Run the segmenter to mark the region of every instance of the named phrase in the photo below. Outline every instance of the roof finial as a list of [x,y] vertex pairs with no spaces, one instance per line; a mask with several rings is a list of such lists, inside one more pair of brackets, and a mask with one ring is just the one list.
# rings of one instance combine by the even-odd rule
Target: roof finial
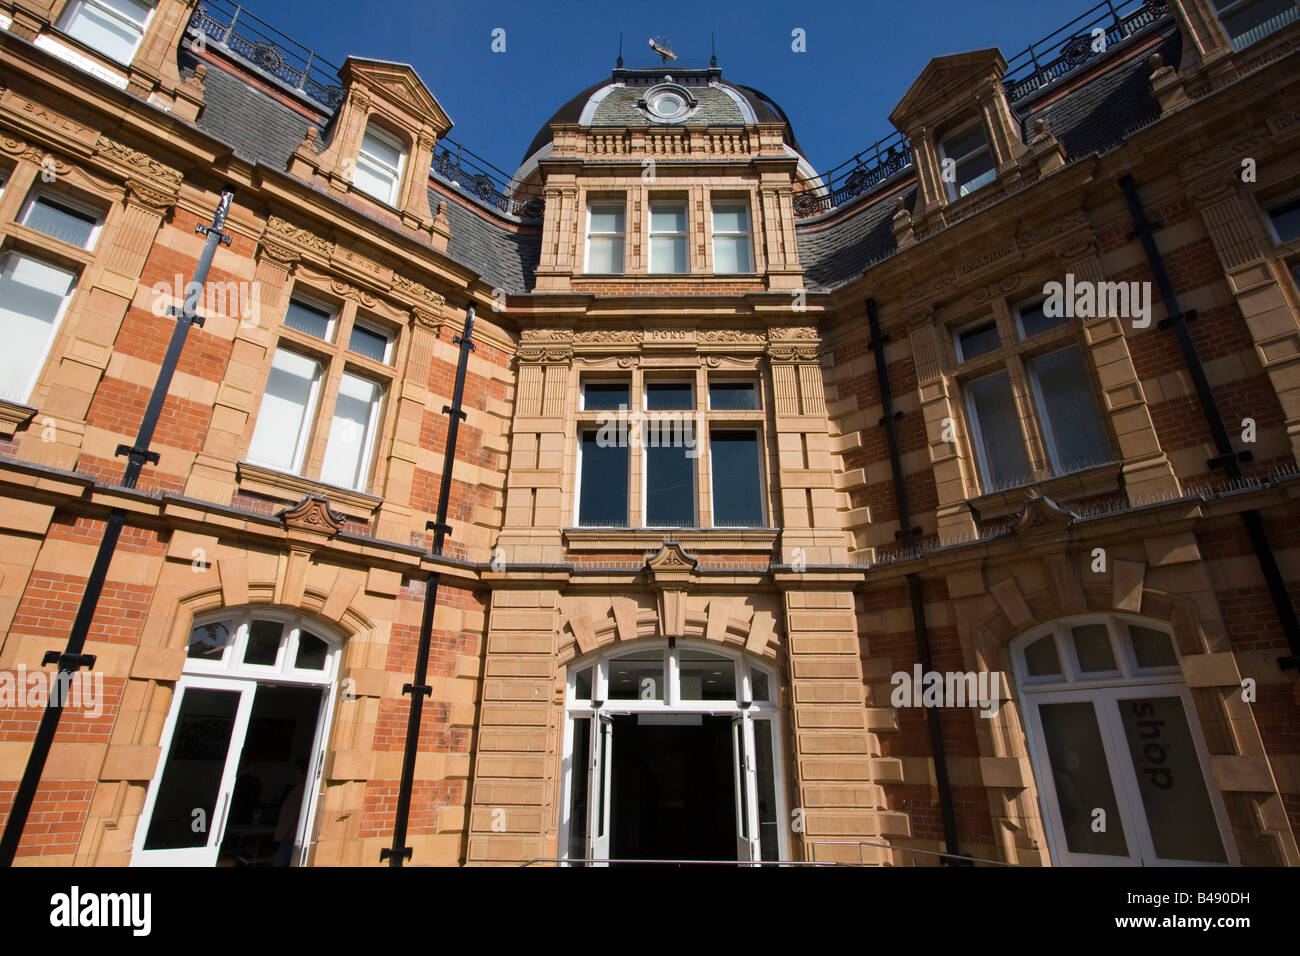
[[716,45],[716,35],[711,33],[711,59],[710,64],[711,68],[717,68]]
[[616,68],[619,69],[623,68],[624,63],[622,53],[623,34],[620,31],[618,49],[618,54],[616,62]]

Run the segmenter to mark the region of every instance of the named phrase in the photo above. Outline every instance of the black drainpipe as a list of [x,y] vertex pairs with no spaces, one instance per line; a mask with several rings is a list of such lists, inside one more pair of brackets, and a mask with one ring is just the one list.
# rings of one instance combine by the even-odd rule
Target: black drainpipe
[[[1147,218],[1132,177],[1124,176],[1119,181],[1135,226],[1128,238],[1139,238],[1160,293],[1168,317],[1160,322],[1160,328],[1172,327],[1214,440],[1217,456],[1207,461],[1210,469],[1223,468],[1232,480],[1242,478],[1240,462],[1253,460],[1251,452],[1233,450],[1227,427],[1218,408],[1198,353],[1186,324],[1197,316],[1194,310],[1181,311],[1153,233],[1162,226],[1161,222],[1150,222]],[[1278,658],[1282,668],[1300,668],[1300,625],[1259,513],[1252,509],[1240,513],[1290,649],[1290,655]]]
[[[903,413],[894,409],[884,350],[887,339],[881,332],[875,299],[866,299],[866,307],[871,337],[869,347],[874,354],[877,376],[880,387],[883,414],[879,423],[885,427],[890,457],[894,494],[900,527],[896,535],[906,545],[920,534],[920,528],[913,526],[906,496],[903,472],[895,422]],[[953,797],[948,772],[940,713],[936,709],[924,708],[933,759],[946,847],[949,854],[960,854]],[[933,670],[931,653],[925,621],[920,578],[917,573],[908,573],[906,579],[911,608],[918,658],[923,674]],[[944,863],[958,862],[944,858]]]

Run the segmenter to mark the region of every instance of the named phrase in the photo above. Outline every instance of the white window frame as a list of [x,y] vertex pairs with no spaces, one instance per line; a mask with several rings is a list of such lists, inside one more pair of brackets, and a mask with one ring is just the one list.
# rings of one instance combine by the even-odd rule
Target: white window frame
[[[998,364],[995,368],[963,381],[962,386],[963,399],[973,452],[980,472],[981,488],[985,494],[1005,489],[992,481],[988,460],[990,456],[982,439],[982,430],[969,385],[977,381],[1000,374],[1007,377],[1013,400],[1015,396],[1015,390],[1010,379],[1010,373],[1005,364]],[[1029,448],[1025,446],[1026,467],[1032,469],[1032,462],[1029,455]],[[1025,439],[1022,431],[1019,439],[1024,445]],[[1019,416],[1017,408],[1017,421]]]
[[353,328],[359,327],[364,330],[372,333],[385,339],[384,357],[380,360],[376,360],[352,349],[350,340],[351,336],[350,332],[346,351],[370,361],[378,361],[383,365],[392,365],[392,356],[396,337],[391,330],[376,322],[364,318],[358,315],[353,322]]
[[[938,151],[940,162],[940,179],[944,184],[950,202],[965,198],[996,181],[997,159],[993,151],[988,131],[981,117],[964,124],[941,137],[938,144]],[[942,174],[943,160],[948,159],[954,160],[954,174],[962,163],[977,156],[982,153],[988,153],[992,166],[993,178],[963,194],[959,190],[965,185],[955,180],[950,183]],[[960,137],[978,129],[983,139],[983,146],[958,156],[950,156],[947,152],[947,144]]]
[[107,54],[101,54],[123,66],[128,66],[133,62],[147,32],[157,8],[156,0],[151,3],[143,23],[139,23],[123,15],[115,8],[101,0],[71,0],[60,16],[57,29],[67,37],[85,45],[85,41],[78,38],[68,31],[74,16],[83,7],[93,7],[121,24],[134,30],[138,28],[138,33],[130,55],[126,60],[120,60]]
[[1022,311],[1032,307],[1043,305],[1047,300],[1041,297],[1028,299],[1014,305],[1011,310],[1014,317],[1019,341],[1026,341],[1038,335],[1066,326],[1070,320],[1065,318],[1055,326],[1038,333],[1031,334],[1027,333],[1022,320]]
[[[952,337],[956,358],[959,363],[993,354],[1003,348],[1002,335],[995,316],[985,316],[954,329],[952,333]],[[961,340],[962,335],[988,326],[992,326],[998,339],[998,347],[976,356],[968,357],[964,355]]]
[[[779,702],[779,681],[775,669],[738,650],[698,639],[677,638],[671,647],[666,639],[655,638],[619,643],[605,647],[570,662],[566,667],[565,724],[562,758],[563,775],[558,846],[560,856],[567,859],[570,834],[574,760],[587,758],[574,754],[575,718],[591,719],[593,735],[600,715],[685,714],[740,717],[746,721],[747,738],[752,744],[752,719],[769,719],[772,736],[772,769],[778,827],[778,860],[789,859],[789,845],[785,822],[789,820],[782,743],[782,717]],[[703,651],[732,660],[736,668],[736,700],[682,700],[680,694],[681,651]],[[608,676],[611,663],[620,658],[660,650],[664,655],[664,686],[661,700],[611,700],[608,696]],[[576,695],[577,674],[592,667],[591,697],[580,701]],[[767,677],[769,700],[753,700],[753,678],[756,671]],[[751,822],[757,820],[757,802],[752,799],[748,803]]]
[[1284,239],[1278,231],[1273,216],[1273,210],[1286,204],[1300,202],[1300,192],[1285,195],[1267,202],[1260,204],[1263,211],[1270,237],[1276,247],[1282,248],[1291,246],[1300,243],[1300,235],[1289,239]]
[[[1238,44],[1241,39],[1250,35],[1251,30],[1238,36],[1233,36],[1229,31],[1224,18],[1236,12],[1254,5],[1258,0],[1236,0],[1236,2],[1230,3],[1223,9],[1219,9],[1215,3],[1211,2],[1210,7],[1219,23],[1224,35],[1234,52],[1239,52],[1275,33],[1284,26],[1295,21],[1300,15],[1300,10],[1296,10],[1293,2],[1293,11],[1296,15],[1291,19],[1267,32],[1263,33],[1247,42]],[[1258,30],[1259,26],[1252,29]]]
[[[256,607],[218,610],[194,617],[190,630],[219,621],[232,621],[235,635],[218,661],[185,658],[183,673],[173,692],[171,705],[159,739],[160,753],[136,826],[132,847],[131,866],[176,865],[195,852],[189,849],[145,851],[144,846],[177,724],[185,688],[191,687],[242,692],[251,695],[261,683],[322,688],[323,698],[317,717],[303,800],[295,833],[298,866],[306,864],[315,829],[324,759],[331,731],[339,661],[344,641],[337,633],[295,613],[272,608]],[[284,628],[275,668],[242,663],[249,627],[254,619],[280,622]],[[328,645],[324,667],[319,672],[292,667],[297,655],[298,642],[304,628]],[[216,812],[221,818],[210,821],[217,851],[223,840],[230,793],[227,789],[225,802],[219,802]],[[246,742],[248,715],[241,707],[242,718],[237,720],[236,730],[240,738],[240,755],[228,754],[227,763],[237,766]]]
[[[104,211],[93,206],[85,201],[54,190],[38,188],[31,191],[25,200],[17,219],[17,223],[48,239],[68,247],[88,251],[94,251],[106,220]],[[85,246],[67,242],[26,223],[36,203],[42,200],[46,200],[57,205],[62,205],[95,220]]]
[[[626,201],[620,202],[616,200],[593,200],[588,201],[587,208],[587,223],[583,265],[584,274],[598,274],[621,275],[626,274],[627,262],[626,236],[627,230],[627,220]],[[594,273],[590,266],[591,260],[590,252],[591,246],[591,240],[593,236],[611,239],[618,238],[623,240],[623,253],[621,265],[617,272],[605,273]],[[616,209],[623,213],[624,221],[624,230],[620,233],[592,232],[592,213],[600,208],[611,210]]]
[[[1091,380],[1083,351],[1076,343],[1071,342],[1059,348],[1054,348],[1026,357],[1023,363],[1025,376],[1030,388],[1034,415],[1041,433],[1051,466],[1055,475],[1067,474],[1066,469],[1060,458],[1051,418],[1046,409],[1045,398],[1034,363],[1035,359],[1074,348],[1084,366],[1084,372],[1089,381],[1089,390],[1093,400],[1093,409],[1105,435],[1105,420],[1095,393],[1091,389]],[[1114,458],[1107,439],[1107,458]]]
[[[363,444],[362,456],[358,467],[356,484],[337,486],[368,494],[374,452],[378,439],[386,389],[384,381],[369,376],[364,373],[345,368],[342,373],[364,381],[377,387],[377,398],[371,403]],[[335,392],[335,410],[331,414],[322,461],[322,473],[329,445],[329,437],[333,430],[333,423],[337,412],[338,392]],[[330,484],[321,477],[321,484]]]
[[[1176,655],[1181,656],[1169,624],[1134,615],[1094,613],[1058,619],[1017,636],[1009,645],[1023,710],[1025,732],[1051,858],[1056,865],[1106,866],[1127,865],[1123,857],[1070,852],[1059,815],[1051,764],[1037,704],[1091,702],[1106,755],[1112,790],[1121,819],[1107,824],[1121,827],[1129,853],[1127,864],[1153,866],[1217,866],[1222,864],[1157,859],[1128,744],[1114,705],[1121,700],[1152,696],[1173,697],[1180,699],[1229,867],[1239,865],[1237,849],[1223,799],[1209,772],[1210,762],[1198,714],[1179,665],[1139,669],[1124,627],[1131,624],[1168,634]],[[1070,629],[1087,624],[1105,624],[1118,671],[1083,673],[1079,668]],[[1054,639],[1063,676],[1047,675],[1029,678],[1023,650],[1049,634]]]
[[321,299],[316,298],[310,294],[294,290],[289,296],[289,305],[297,304],[326,314],[326,329],[324,338],[319,338],[311,333],[288,325],[286,321],[288,309],[281,321],[282,327],[290,329],[295,333],[307,336],[311,339],[333,345],[335,340],[340,314],[337,307]]
[[[745,275],[754,273],[753,223],[748,199],[742,197],[729,199],[724,197],[719,197],[711,200],[710,208],[714,273],[721,275]],[[722,272],[717,267],[717,241],[719,237],[727,239],[744,238],[746,253],[746,268],[732,272]],[[740,232],[719,231],[716,226],[717,211],[719,206],[739,207],[743,210],[746,229]]]
[[0,253],[0,271],[12,256],[31,260],[72,273],[72,280],[52,323],[49,338],[37,361],[33,363],[32,373],[25,389],[21,392],[22,398],[10,400],[24,403],[30,400],[57,340],[71,303],[78,289],[78,282],[81,277],[79,272],[50,259],[11,248]]
[[[656,275],[683,275],[690,274],[691,270],[689,205],[686,200],[663,199],[650,201],[647,222],[649,240],[648,247],[648,273]],[[683,243],[685,251],[685,269],[681,272],[660,270],[656,268],[654,252],[654,240],[654,238],[680,238]],[[682,211],[683,215],[684,230],[680,232],[655,231],[654,226],[654,211],[656,207],[673,207]]]
[[[391,207],[396,207],[404,169],[408,156],[405,144],[397,137],[374,123],[367,123],[359,146],[356,164],[360,166],[363,159],[376,169],[392,175],[392,182],[387,196],[378,195],[358,185],[357,189],[364,194],[380,201]],[[371,136],[399,152],[398,166],[392,167],[372,154],[366,151],[365,142],[366,138]]]
[[[288,473],[301,476],[303,465],[310,443],[310,437],[315,421],[316,410],[326,371],[326,362],[318,356],[304,353],[294,348],[286,348],[283,340],[278,342],[272,352],[272,361],[275,352],[282,349],[299,357],[313,361],[317,367],[317,373],[312,383],[299,432],[295,439],[295,452],[291,468]],[[250,457],[248,462],[279,471],[277,466],[263,463]],[[257,424],[255,421],[253,435],[255,437]],[[259,405],[259,418],[261,410]]]
[[[700,488],[699,462],[707,452],[707,448],[693,459],[688,459],[692,464],[692,499],[693,523],[686,525],[652,525],[648,523],[648,483],[649,415],[666,412],[691,416],[693,429],[698,415],[699,397],[695,379],[680,377],[666,378],[648,378],[643,381],[641,391],[641,410],[647,416],[641,430],[640,449],[641,466],[640,471],[641,527],[647,529],[699,529],[701,521],[699,496]],[[649,410],[648,405],[648,392],[651,385],[676,385],[687,384],[691,390],[692,404],[690,410]],[[704,428],[706,435],[696,435],[697,449],[701,441],[707,443],[708,421]]]

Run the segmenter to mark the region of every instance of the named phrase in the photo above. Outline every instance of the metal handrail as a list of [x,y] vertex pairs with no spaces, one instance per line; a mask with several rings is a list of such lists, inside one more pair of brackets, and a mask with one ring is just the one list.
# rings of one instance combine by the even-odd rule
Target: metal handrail
[[788,860],[766,861],[658,859],[570,858],[535,858],[519,865],[523,869],[538,863],[589,863],[612,864],[666,865],[735,866],[801,866],[830,867],[850,865],[832,861],[800,861]]
[[933,851],[917,849],[891,844],[868,841],[810,841],[809,846],[814,848],[818,846],[855,846],[859,848],[859,855],[860,865],[867,865],[862,857],[861,847],[869,846],[918,854],[941,857],[946,860],[960,860],[975,863],[983,863],[996,866],[1019,867],[1025,865],[1006,861],[1001,861],[939,851]]

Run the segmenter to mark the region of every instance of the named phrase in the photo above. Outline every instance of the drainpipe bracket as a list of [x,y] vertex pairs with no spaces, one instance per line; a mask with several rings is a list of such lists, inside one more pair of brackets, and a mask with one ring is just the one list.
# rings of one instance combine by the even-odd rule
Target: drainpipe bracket
[[1248,462],[1253,461],[1253,453],[1248,450],[1238,451],[1208,459],[1207,464],[1210,469],[1214,469],[1223,468],[1234,462]]
[[1190,322],[1198,318],[1198,313],[1196,309],[1190,309],[1183,312],[1160,320],[1157,327],[1162,330],[1166,329],[1176,322]]
[[904,413],[900,410],[895,412],[891,415],[881,416],[878,421],[878,425],[882,426],[888,423],[891,419],[896,421],[901,419]]
[[402,694],[417,694],[423,697],[431,696],[432,692],[432,686],[423,684],[418,685],[410,683],[403,684]]

